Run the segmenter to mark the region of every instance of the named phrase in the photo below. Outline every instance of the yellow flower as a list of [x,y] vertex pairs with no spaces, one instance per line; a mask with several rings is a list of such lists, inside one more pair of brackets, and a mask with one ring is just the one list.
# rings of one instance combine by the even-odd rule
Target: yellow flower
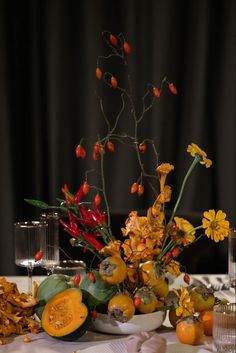
[[176,315],[179,316],[187,317],[192,315],[194,312],[194,306],[193,302],[192,302],[188,291],[185,287],[181,285],[180,287],[181,287],[180,293],[174,288],[173,290],[176,295],[178,298],[178,303],[179,307],[176,310]]
[[212,161],[209,159],[205,157],[203,157],[203,160],[199,163],[201,164],[205,164],[206,168],[208,168],[212,165]]
[[207,156],[206,152],[202,150],[199,146],[194,143],[191,143],[187,148],[187,152],[189,152],[194,158],[197,154],[201,159],[200,164],[202,164],[206,166],[206,168],[208,168],[212,165],[212,161],[211,160],[207,158]]
[[194,143],[191,143],[187,148],[187,152],[189,152],[193,158],[194,157],[197,155],[199,155],[201,157],[207,157],[207,156],[206,152],[202,150],[199,146]]
[[181,273],[180,269],[180,265],[177,261],[173,260],[172,260],[166,265],[166,269],[169,273],[173,274],[173,275],[178,277]]
[[[175,216],[177,217],[174,217],[174,222],[175,220],[176,225],[180,231],[182,231],[184,234],[185,242],[186,240],[185,246],[191,243],[195,240],[195,231],[192,231],[194,228],[192,224],[188,221],[183,218],[179,217]],[[185,235],[186,233],[186,237]],[[188,234],[189,233],[191,234]]]
[[205,230],[205,234],[206,234],[208,238],[210,238],[216,242],[219,242],[220,240],[224,240],[225,237],[228,237],[229,233],[229,221],[226,220],[226,214],[221,210],[217,211],[217,213],[212,209],[208,210],[210,211],[206,211],[202,214],[205,218],[202,219],[202,226]]

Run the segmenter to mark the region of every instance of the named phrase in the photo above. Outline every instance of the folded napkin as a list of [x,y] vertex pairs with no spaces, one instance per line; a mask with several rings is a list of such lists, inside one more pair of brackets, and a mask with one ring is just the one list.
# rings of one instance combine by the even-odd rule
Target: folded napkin
[[166,351],[166,339],[154,332],[139,332],[141,333],[134,334],[127,337],[126,342],[126,346],[127,352],[132,353],[137,353],[135,352],[144,353],[165,353]]

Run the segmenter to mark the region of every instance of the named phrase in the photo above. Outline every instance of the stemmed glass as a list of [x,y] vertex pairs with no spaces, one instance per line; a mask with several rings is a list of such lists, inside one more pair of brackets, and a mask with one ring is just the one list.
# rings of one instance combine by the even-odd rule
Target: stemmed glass
[[46,238],[47,230],[48,226],[46,222],[32,221],[26,221],[22,222],[18,222],[14,223],[14,229],[15,251],[15,264],[18,266],[22,266],[27,268],[28,274],[28,291],[32,293],[32,278],[33,268],[37,266],[42,266],[44,261],[44,254],[46,250]]
[[236,291],[236,229],[233,229],[231,234],[228,238],[228,271],[229,281],[230,287],[235,288],[235,293]]
[[48,225],[46,240],[46,250],[44,256],[44,263],[40,266],[46,269],[48,275],[52,274],[55,266],[59,265],[59,216],[57,212],[46,212],[40,214],[40,221],[45,221]]

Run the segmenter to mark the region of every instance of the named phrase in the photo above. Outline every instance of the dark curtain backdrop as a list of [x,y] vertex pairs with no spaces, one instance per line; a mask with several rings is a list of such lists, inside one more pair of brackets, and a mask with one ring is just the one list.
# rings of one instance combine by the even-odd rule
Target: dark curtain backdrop
[[[38,218],[39,210],[25,203],[23,198],[37,198],[56,205],[56,197],[62,197],[61,188],[66,182],[74,193],[84,179],[84,171],[93,168],[91,156],[84,161],[75,159],[75,148],[83,135],[95,141],[98,132],[103,131],[104,123],[98,102],[98,93],[103,94],[109,114],[114,115],[118,105],[114,92],[107,90],[99,91],[95,73],[98,55],[104,54],[106,50],[101,34],[103,30],[108,30],[117,36],[121,31],[132,45],[132,51],[128,61],[138,111],[147,82],[158,86],[165,75],[178,87],[178,95],[174,96],[166,89],[161,99],[146,116],[139,131],[140,135],[155,140],[160,160],[175,164],[175,170],[168,180],[174,190],[171,198],[175,199],[188,165],[192,159],[186,152],[187,145],[193,141],[207,152],[213,163],[212,168],[197,167],[188,183],[179,211],[201,217],[201,212],[211,208],[224,210],[231,223],[235,226],[235,81],[235,0],[210,1],[206,0],[121,0],[117,1],[93,0],[70,1],[52,0],[7,1],[1,0],[0,5],[0,158],[1,170],[0,174],[1,196],[0,219],[0,274],[23,273],[14,264],[13,221]],[[112,215],[124,217],[133,209],[142,210],[149,206],[153,200],[149,191],[138,199],[129,193],[131,183],[136,174],[136,163],[132,156],[121,147],[107,160],[108,189]],[[217,272],[226,271],[226,241],[216,247],[206,238],[189,259],[190,266],[202,255],[203,270],[195,266],[194,271]],[[207,267],[209,256],[214,256],[213,268]],[[122,225],[118,220],[117,233]]]

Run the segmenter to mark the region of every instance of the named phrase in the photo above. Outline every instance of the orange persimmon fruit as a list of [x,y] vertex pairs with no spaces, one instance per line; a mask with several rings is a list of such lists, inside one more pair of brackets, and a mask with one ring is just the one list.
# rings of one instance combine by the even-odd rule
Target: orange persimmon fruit
[[204,334],[207,336],[212,336],[213,328],[213,311],[211,310],[205,310],[207,311],[202,311],[199,315],[199,319],[203,324]]
[[203,323],[197,318],[193,316],[189,317],[182,318],[177,324],[176,327],[176,334],[180,342],[184,344],[195,345],[199,344],[201,341],[203,337],[204,332],[203,327]]

